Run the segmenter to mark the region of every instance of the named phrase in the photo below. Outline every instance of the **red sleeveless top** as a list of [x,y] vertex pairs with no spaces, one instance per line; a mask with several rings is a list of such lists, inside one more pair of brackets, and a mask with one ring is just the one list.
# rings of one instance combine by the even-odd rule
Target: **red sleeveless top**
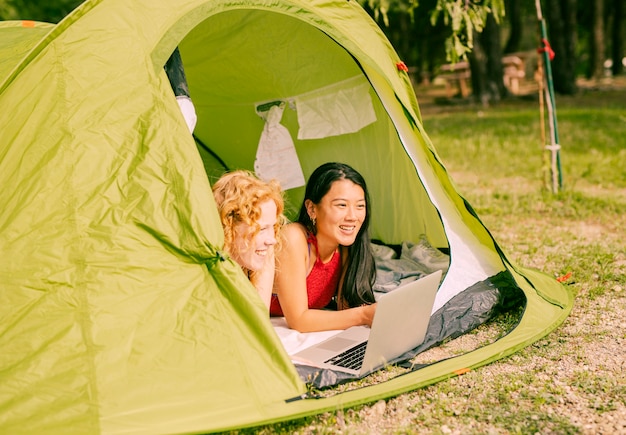
[[[322,309],[328,305],[336,294],[341,273],[341,256],[339,252],[335,251],[329,262],[325,264],[321,261],[319,254],[316,236],[310,233],[307,237],[307,242],[313,245],[316,251],[317,257],[312,269],[306,278],[306,283],[309,309]],[[271,299],[270,312],[271,316],[284,316],[276,294],[273,294]]]

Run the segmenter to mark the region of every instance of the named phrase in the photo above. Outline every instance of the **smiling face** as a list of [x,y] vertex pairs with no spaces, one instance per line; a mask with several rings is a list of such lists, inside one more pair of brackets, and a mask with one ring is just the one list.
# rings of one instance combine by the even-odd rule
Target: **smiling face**
[[239,265],[251,271],[257,271],[263,268],[268,253],[268,249],[276,244],[276,239],[275,228],[277,221],[277,208],[276,203],[272,200],[266,200],[259,205],[261,213],[257,223],[260,229],[255,233],[256,228],[244,223],[240,222],[236,224],[234,229],[233,258]]
[[318,205],[309,200],[307,208],[310,217],[315,219],[318,240],[324,240],[344,246],[349,246],[353,244],[366,217],[366,200],[363,188],[348,179],[341,179],[333,182],[329,190],[322,198]]

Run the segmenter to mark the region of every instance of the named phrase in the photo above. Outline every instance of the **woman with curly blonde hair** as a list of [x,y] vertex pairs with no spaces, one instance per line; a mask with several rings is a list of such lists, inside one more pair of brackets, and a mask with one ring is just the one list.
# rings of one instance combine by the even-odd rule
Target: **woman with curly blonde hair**
[[266,182],[259,179],[252,173],[243,169],[224,174],[212,187],[224,232],[224,248],[241,267],[258,291],[265,305],[269,308],[275,269],[275,253],[279,232],[286,220],[283,214],[284,206],[283,193],[278,182],[274,180]]

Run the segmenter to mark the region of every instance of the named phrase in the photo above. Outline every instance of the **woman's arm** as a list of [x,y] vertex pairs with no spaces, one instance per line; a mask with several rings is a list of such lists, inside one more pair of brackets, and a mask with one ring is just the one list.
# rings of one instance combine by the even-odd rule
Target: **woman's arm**
[[251,280],[252,283],[256,288],[269,313],[270,302],[273,289],[275,270],[275,260],[274,247],[270,246],[268,251],[263,268],[255,272]]
[[290,328],[303,332],[342,329],[357,325],[366,325],[371,326],[375,310],[375,305],[364,306],[338,311],[308,309],[308,298],[306,284],[306,279],[313,261],[309,257],[309,251],[304,228],[299,223],[293,223],[286,226],[283,230],[283,245],[278,255],[274,289],[277,294],[287,323]]

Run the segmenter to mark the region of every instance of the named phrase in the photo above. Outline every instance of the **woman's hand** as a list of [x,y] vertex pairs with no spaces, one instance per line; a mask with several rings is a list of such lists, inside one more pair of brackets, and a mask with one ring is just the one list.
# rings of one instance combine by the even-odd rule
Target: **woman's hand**
[[263,268],[255,272],[251,280],[252,283],[256,288],[260,296],[269,312],[270,303],[274,280],[275,272],[275,266],[274,247],[270,246],[268,249]]
[[363,324],[368,326],[371,327],[373,322],[374,317],[377,305],[376,303],[374,304],[362,306],[358,308],[361,309],[363,313]]

